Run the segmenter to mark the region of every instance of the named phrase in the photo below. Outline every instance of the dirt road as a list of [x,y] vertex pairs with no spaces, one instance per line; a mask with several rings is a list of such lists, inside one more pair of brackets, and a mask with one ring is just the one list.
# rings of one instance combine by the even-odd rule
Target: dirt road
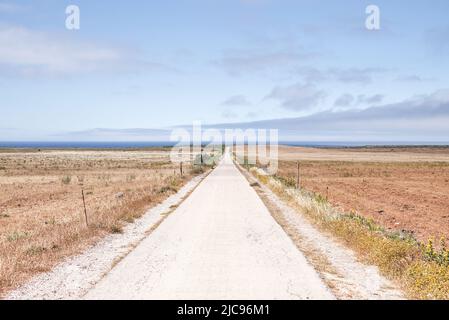
[[333,295],[283,230],[274,220],[261,200],[232,162],[228,154],[223,161],[163,223],[145,239],[83,297],[87,299],[334,299]]

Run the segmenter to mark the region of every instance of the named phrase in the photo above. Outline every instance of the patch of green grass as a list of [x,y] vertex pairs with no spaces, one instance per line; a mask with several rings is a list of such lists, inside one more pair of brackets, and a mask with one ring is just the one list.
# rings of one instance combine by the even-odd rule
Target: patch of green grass
[[136,175],[134,174],[130,174],[126,176],[126,180],[127,182],[131,182],[135,180],[136,179]]
[[10,242],[14,242],[19,240],[28,238],[29,236],[30,235],[26,232],[23,232],[15,231],[5,237],[9,243]]
[[115,224],[110,227],[110,232],[114,234],[119,234],[123,233],[123,229],[122,226],[118,225],[119,224]]
[[287,187],[291,188],[295,188],[297,183],[296,179],[292,177],[276,176],[275,177],[275,178]]
[[192,171],[192,173],[196,175],[201,174],[205,172],[204,168],[200,165],[194,165]]
[[440,265],[444,266],[449,267],[449,251],[446,245],[446,241],[443,237],[440,241],[440,248],[438,251],[434,246],[434,241],[433,239],[429,239],[427,245],[425,245],[425,246],[421,244],[421,246],[424,256],[427,261],[431,261],[435,262]]
[[158,192],[160,194],[162,194],[170,192],[176,193],[178,190],[178,189],[172,186],[163,186],[165,187],[161,187]]
[[72,179],[71,176],[67,176],[69,175],[62,177],[61,181],[62,183],[62,184],[66,185],[70,184]]
[[28,255],[37,255],[41,254],[47,250],[48,249],[42,246],[37,245],[33,245],[26,249],[25,253]]
[[321,194],[315,193],[314,195],[314,199],[318,204],[323,205],[328,204],[328,200],[323,196]]

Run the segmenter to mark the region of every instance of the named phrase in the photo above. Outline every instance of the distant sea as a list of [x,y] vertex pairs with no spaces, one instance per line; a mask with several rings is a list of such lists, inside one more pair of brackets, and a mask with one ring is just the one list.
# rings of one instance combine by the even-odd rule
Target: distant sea
[[[13,148],[36,149],[133,149],[140,148],[163,147],[172,147],[177,143],[164,141],[156,142],[146,142],[142,141],[136,142],[46,142],[39,142],[35,141],[29,142],[0,142],[0,148]],[[449,142],[398,142],[384,141],[374,142],[370,141],[350,142],[325,142],[307,142],[301,141],[295,142],[289,141],[281,142],[279,144],[291,146],[318,147],[352,147],[375,146],[449,146]]]
[[0,148],[6,148],[47,149],[128,149],[143,148],[172,146],[176,145],[172,142],[141,142],[143,141],[135,142],[46,142],[39,142],[35,141],[31,142],[0,142]]

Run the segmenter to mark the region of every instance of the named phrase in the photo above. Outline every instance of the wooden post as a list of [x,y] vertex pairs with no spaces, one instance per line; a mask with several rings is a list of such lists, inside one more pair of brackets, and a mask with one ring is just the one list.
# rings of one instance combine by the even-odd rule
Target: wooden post
[[88,222],[87,211],[85,201],[84,191],[82,188],[82,197],[83,201],[84,209],[85,222],[87,227],[89,226]]
[[183,164],[181,160],[180,165],[180,174],[182,178],[183,175]]
[[297,185],[296,183],[297,189],[300,189],[300,163],[298,160],[297,165]]
[[329,196],[329,186],[327,186],[326,191],[326,199],[328,202]]

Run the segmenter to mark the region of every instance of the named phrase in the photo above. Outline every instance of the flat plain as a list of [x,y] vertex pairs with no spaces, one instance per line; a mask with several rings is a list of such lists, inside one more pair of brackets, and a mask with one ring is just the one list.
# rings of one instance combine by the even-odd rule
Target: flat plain
[[[174,193],[197,172],[190,166],[184,165],[184,174],[181,178],[179,165],[170,163],[168,151],[163,149],[126,151],[116,150],[0,150],[0,295],[18,286],[35,274],[48,271],[65,257],[80,253],[88,246],[110,233],[120,233],[123,226],[140,216],[150,208]],[[84,193],[87,215],[87,227],[82,196],[82,189]]]
[[298,160],[300,167],[300,183],[303,188],[328,198],[329,202],[347,212],[354,211],[359,214],[372,219],[387,229],[410,232],[418,239],[424,242],[432,238],[439,241],[441,237],[449,238],[449,147],[376,147],[354,148],[309,148],[280,146],[279,151],[280,162],[278,175],[292,184],[296,184]]

